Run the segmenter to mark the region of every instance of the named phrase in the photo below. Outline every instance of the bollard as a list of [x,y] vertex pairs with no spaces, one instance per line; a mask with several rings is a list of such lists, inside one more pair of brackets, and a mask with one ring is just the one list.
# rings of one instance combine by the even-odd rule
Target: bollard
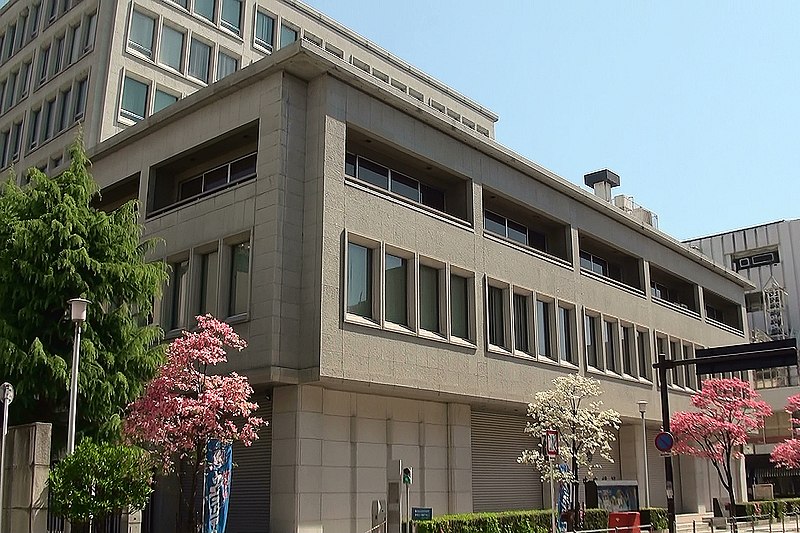
[[696,533],[696,520],[693,520],[692,523],[692,532],[695,533]]

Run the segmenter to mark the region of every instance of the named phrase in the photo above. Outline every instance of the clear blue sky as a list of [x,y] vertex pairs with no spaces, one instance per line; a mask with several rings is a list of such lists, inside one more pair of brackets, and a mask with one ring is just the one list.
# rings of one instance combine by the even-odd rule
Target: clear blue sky
[[613,193],[633,195],[636,201],[659,215],[660,228],[680,240],[781,219],[800,217],[800,187],[796,184],[800,163],[800,2],[585,1],[361,0],[306,0],[309,4],[499,114],[495,137],[499,142],[573,182],[583,185],[583,174],[606,166],[621,176],[621,185]]

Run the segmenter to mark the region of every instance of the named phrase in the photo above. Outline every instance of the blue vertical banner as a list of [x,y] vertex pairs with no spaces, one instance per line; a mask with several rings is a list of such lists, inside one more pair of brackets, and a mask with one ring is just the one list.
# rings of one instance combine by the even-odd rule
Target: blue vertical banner
[[[572,509],[572,493],[571,484],[561,481],[560,486],[559,493],[557,502],[558,516],[557,524],[559,531],[564,532],[567,530],[567,522],[561,518],[565,515],[563,513]],[[570,471],[569,466],[563,463],[561,463],[557,466],[562,473],[566,473]]]
[[224,533],[226,525],[230,493],[232,466],[232,445],[223,443],[215,439],[208,440],[206,456],[206,469],[204,499],[204,508],[205,520],[204,533]]

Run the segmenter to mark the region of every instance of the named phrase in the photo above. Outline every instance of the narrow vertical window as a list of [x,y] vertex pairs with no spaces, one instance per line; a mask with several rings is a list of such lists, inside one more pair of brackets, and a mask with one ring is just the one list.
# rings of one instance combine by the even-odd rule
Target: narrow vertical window
[[144,119],[146,115],[148,93],[149,89],[148,85],[132,78],[126,77],[123,83],[123,89],[121,107],[121,115],[126,118],[134,121],[138,121]]
[[430,266],[420,265],[419,272],[419,294],[420,316],[420,327],[425,330],[440,333],[439,286],[439,270]]
[[231,252],[230,290],[229,299],[229,316],[234,316],[246,313],[248,309],[248,303],[250,272],[250,242],[238,244],[232,247]]
[[[672,371],[672,383],[677,386],[682,387],[684,384],[684,379],[683,370],[679,367],[675,367]],[[680,349],[679,350],[680,345],[676,342],[670,342],[670,357],[676,360],[681,359],[682,355]]]
[[209,78],[210,57],[211,49],[208,45],[192,37],[190,46],[188,74],[206,83],[208,82]]
[[505,333],[503,293],[503,289],[489,285],[488,290],[488,317],[489,343],[495,346],[505,347]]
[[171,279],[169,329],[177,329],[184,326],[186,313],[188,280],[188,260],[185,260],[171,264],[172,270]]
[[407,291],[407,259],[389,254],[385,255],[385,317],[387,321],[397,324],[407,326],[408,322]]
[[592,367],[602,369],[599,365],[597,334],[597,321],[596,317],[589,315],[585,315],[584,325],[585,341],[587,364]]
[[608,321],[604,321],[603,338],[605,347],[606,361],[606,368],[614,373],[618,372],[616,339],[617,335],[615,330],[617,326],[616,322]]
[[[685,373],[684,383],[685,387],[690,388],[695,388],[696,385],[694,377],[695,375],[692,371],[693,367],[689,365],[684,365],[684,375]],[[692,351],[692,347],[687,345],[682,345],[683,355],[683,359],[688,360],[693,358]],[[748,379],[742,378],[746,380]]]
[[161,39],[159,51],[159,61],[163,64],[181,72],[183,67],[184,33],[164,24],[161,33]]
[[89,51],[93,47],[95,38],[97,14],[95,13],[89,15],[85,21],[85,29],[83,37],[83,48],[84,52]]
[[74,120],[77,121],[83,118],[85,114],[87,96],[88,86],[88,78],[84,78],[80,80],[79,79],[76,94],[76,98],[74,114]]
[[255,32],[254,40],[256,45],[260,46],[271,52],[273,49],[275,37],[275,18],[261,11],[257,11],[256,15]]
[[40,51],[39,58],[38,69],[39,67],[39,84],[41,85],[47,78],[49,57],[50,53],[50,47],[45,47]]
[[635,376],[634,369],[635,354],[634,349],[635,345],[634,332],[633,328],[628,326],[623,326],[622,331],[623,332],[621,341],[622,341],[623,372],[628,375]]
[[153,106],[153,111],[154,113],[159,111],[178,101],[178,97],[169,93],[156,89]]
[[281,25],[280,40],[280,47],[282,48],[298,40],[298,30],[295,29],[284,24]]
[[215,8],[215,0],[194,0],[194,12],[198,15],[210,21],[214,22]]
[[70,125],[71,109],[70,109],[72,102],[72,91],[71,87],[60,93],[60,98],[61,102],[60,107],[60,112],[58,126],[58,131],[62,131]]
[[132,14],[130,27],[129,31],[128,46],[132,49],[142,54],[151,59],[153,58],[153,47],[155,23],[154,18],[134,10]]
[[238,35],[241,35],[241,18],[242,4],[241,0],[222,0],[221,25],[226,29]]
[[347,312],[356,315],[368,318],[373,318],[372,289],[373,285],[372,278],[372,250],[363,246],[348,242],[347,291]]
[[572,335],[572,311],[564,307],[558,307],[559,320],[558,329],[559,356],[560,360],[568,363],[575,364],[575,359],[573,350]]
[[528,297],[521,294],[513,294],[513,300],[514,322],[514,350],[526,353],[530,353],[529,325],[528,314]]
[[41,109],[36,109],[31,111],[29,126],[28,143],[28,150],[34,149],[38,144],[39,133],[41,114]]
[[637,331],[637,348],[639,367],[639,376],[650,380],[651,362],[649,344],[647,333],[643,331]]
[[537,299],[537,337],[538,355],[549,358],[553,358],[552,340],[550,327],[551,315],[551,303]]
[[216,74],[216,80],[219,80],[235,72],[238,68],[238,59],[220,51],[218,55]]
[[198,308],[198,314],[211,314],[216,315],[218,311],[217,285],[218,281],[219,265],[219,253],[216,251],[201,256],[200,289]]
[[469,300],[468,289],[469,286],[467,278],[453,274],[450,275],[450,296],[451,318],[451,332],[452,336],[468,340],[469,338],[469,309],[468,304]]

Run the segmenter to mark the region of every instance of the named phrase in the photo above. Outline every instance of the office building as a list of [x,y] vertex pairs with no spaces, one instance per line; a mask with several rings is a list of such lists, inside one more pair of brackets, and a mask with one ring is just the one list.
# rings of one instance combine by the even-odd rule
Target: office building
[[[411,505],[432,508],[434,514],[547,506],[546,486],[532,468],[515,462],[522,449],[537,445],[524,433],[526,404],[555,377],[579,371],[601,380],[606,406],[620,411],[624,422],[601,478],[644,481],[643,447],[648,444],[652,505],[665,505],[663,461],[649,444],[660,426],[658,391],[651,366],[657,352],[690,359],[697,348],[745,342],[749,334],[743,305],[752,283],[656,229],[648,212],[610,195],[620,178],[608,170],[586,175],[590,193],[495,141],[496,114],[309,7],[291,0],[264,2],[196,0],[36,4],[15,0],[0,13],[6,34],[0,78],[14,88],[0,125],[7,136],[2,166],[58,168],[80,122],[106,209],[137,198],[146,234],[164,239],[155,257],[172,266],[171,280],[155,317],[171,336],[191,325],[194,314],[209,312],[230,321],[250,344],[229,366],[249,376],[269,427],[253,448],[236,448],[229,532],[367,531],[372,500],[386,498],[388,464],[397,458],[414,467]],[[714,472],[702,460],[676,459],[677,508],[689,512],[706,511],[719,488]],[[176,505],[165,487],[148,510],[150,531],[172,531]],[[691,371],[670,374],[671,405],[684,409],[697,382]],[[643,443],[637,400],[647,400],[648,441]]]

